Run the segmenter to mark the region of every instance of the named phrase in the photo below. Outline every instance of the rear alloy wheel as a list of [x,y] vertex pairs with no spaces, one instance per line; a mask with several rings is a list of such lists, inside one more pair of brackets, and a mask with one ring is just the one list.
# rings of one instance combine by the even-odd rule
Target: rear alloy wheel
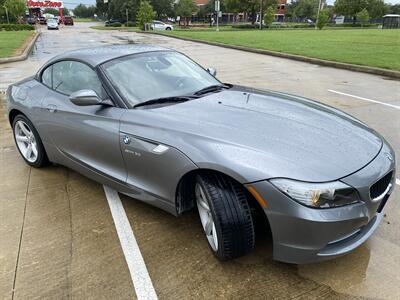
[[17,115],[13,121],[13,128],[14,138],[18,149],[21,155],[28,164],[34,167],[41,167],[47,164],[48,160],[43,146],[40,138],[38,134],[34,128],[32,124],[26,117],[22,115]]
[[250,209],[242,186],[230,178],[220,174],[206,174],[197,176],[195,187],[195,196],[201,222],[204,231],[209,245],[214,254],[221,260],[229,260],[244,255],[254,249],[254,228]]

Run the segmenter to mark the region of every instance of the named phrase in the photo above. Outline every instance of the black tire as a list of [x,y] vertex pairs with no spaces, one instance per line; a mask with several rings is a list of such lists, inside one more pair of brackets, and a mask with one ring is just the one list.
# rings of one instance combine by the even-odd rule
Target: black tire
[[[28,165],[29,165],[36,168],[40,168],[45,166],[49,164],[49,161],[42,142],[40,137],[38,133],[32,123],[28,118],[21,114],[18,114],[14,119],[12,123],[13,132],[14,140],[16,144],[16,146],[22,157]],[[35,138],[37,147],[38,153],[36,160],[32,162],[28,161],[21,152],[20,148],[18,147],[16,138],[15,133],[15,128],[16,124],[18,121],[22,121],[26,124],[27,124],[29,128],[33,134]]]
[[167,31],[171,31],[173,29],[171,27],[167,27],[166,29]]
[[218,249],[216,250],[209,244],[210,248],[217,258],[221,260],[230,260],[244,255],[252,251],[254,247],[255,239],[254,227],[250,208],[246,198],[246,195],[241,185],[229,177],[217,173],[201,174],[196,177],[196,185],[198,184],[202,187],[208,202],[214,222],[218,240]]

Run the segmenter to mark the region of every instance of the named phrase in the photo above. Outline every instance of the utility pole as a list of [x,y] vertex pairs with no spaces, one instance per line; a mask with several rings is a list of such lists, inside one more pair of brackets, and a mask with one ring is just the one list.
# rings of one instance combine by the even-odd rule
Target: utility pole
[[106,15],[108,21],[109,18],[109,7],[108,0],[103,0],[104,4],[107,4],[107,10]]
[[262,30],[263,16],[263,0],[260,0],[260,15],[259,20],[260,22],[259,29]]
[[3,6],[5,9],[7,21],[8,24],[10,24],[9,19],[8,10],[6,6],[5,5]]
[[129,13],[127,7],[126,9],[126,18],[127,24],[126,22],[126,27],[128,27],[129,18],[127,17],[129,16],[128,13]]
[[215,3],[216,19],[217,17],[216,23],[217,21],[217,28],[216,30],[218,33],[219,29],[219,22],[220,6],[220,0],[216,0]]
[[317,17],[315,25],[315,29],[319,29],[317,27],[317,25],[319,18],[321,8],[322,4],[322,0],[319,0],[318,10],[317,13]]

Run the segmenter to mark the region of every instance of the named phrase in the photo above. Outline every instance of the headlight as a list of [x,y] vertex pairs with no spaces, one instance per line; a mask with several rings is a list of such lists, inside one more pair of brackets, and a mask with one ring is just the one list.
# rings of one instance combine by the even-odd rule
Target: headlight
[[341,206],[359,202],[360,200],[357,191],[353,188],[339,181],[326,183],[310,183],[286,179],[273,179],[269,181],[282,192],[298,202],[307,206],[315,208],[328,208]]

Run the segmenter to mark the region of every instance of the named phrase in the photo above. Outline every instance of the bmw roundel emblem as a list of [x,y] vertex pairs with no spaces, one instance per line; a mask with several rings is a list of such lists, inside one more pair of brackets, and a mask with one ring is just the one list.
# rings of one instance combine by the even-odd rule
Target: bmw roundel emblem
[[130,142],[130,138],[129,137],[125,135],[123,138],[124,145],[125,144],[129,144]]

